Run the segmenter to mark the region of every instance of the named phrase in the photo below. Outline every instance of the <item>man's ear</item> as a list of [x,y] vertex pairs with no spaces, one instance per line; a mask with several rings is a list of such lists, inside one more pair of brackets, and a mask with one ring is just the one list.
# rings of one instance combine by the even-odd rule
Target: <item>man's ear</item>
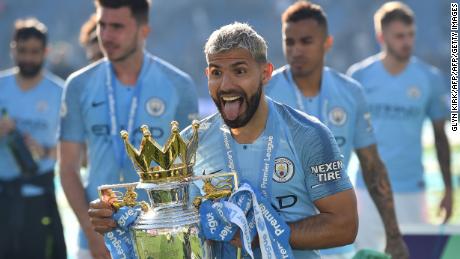
[[207,66],[204,70],[204,72],[207,78],[209,75],[209,69]]
[[379,44],[383,44],[384,42],[383,34],[381,31],[380,33],[376,33],[376,39]]
[[328,35],[324,43],[324,47],[327,53],[332,47],[334,42],[334,40],[333,36],[329,35]]
[[274,68],[273,64],[269,62],[262,64],[262,82],[264,85],[268,83],[270,80],[272,76],[272,71],[273,73]]
[[143,38],[146,39],[147,39],[148,36],[151,31],[151,27],[147,24],[143,25],[141,25],[140,32]]

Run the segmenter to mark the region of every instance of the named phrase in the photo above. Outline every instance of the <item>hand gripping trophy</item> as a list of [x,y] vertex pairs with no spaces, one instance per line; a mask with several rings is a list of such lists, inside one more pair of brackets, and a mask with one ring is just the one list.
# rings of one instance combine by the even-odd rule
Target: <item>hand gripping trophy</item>
[[[238,180],[235,172],[227,173],[219,173],[210,175],[194,176],[193,171],[198,143],[198,132],[199,124],[196,120],[192,123],[193,131],[192,137],[187,141],[180,136],[178,122],[174,121],[171,124],[171,134],[164,147],[160,146],[152,137],[146,125],[140,127],[143,134],[139,150],[132,146],[129,142],[129,134],[125,131],[121,132],[127,153],[140,177],[140,181],[135,183],[108,185],[99,186],[100,199],[110,203],[116,211],[124,207],[137,208],[140,214],[129,228],[129,236],[137,258],[214,258],[211,246],[200,234],[200,218],[197,208],[203,199],[216,199],[229,196],[238,185]],[[193,203],[189,201],[189,186],[196,180],[204,180],[204,196],[196,198]],[[149,198],[149,204],[144,201],[136,201],[137,195],[134,188],[146,190]],[[211,179],[218,177],[218,185],[213,185]],[[125,188],[124,192],[118,191]]]

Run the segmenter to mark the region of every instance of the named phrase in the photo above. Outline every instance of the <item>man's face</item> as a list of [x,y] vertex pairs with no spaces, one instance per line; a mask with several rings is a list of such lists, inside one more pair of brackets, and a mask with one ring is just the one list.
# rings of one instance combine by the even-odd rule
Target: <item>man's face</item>
[[148,25],[138,24],[135,18],[128,7],[122,7],[116,9],[112,8],[101,7],[97,9],[98,27],[97,26],[98,37],[101,43],[103,50],[110,61],[114,62],[123,61],[135,53],[142,48],[143,40],[145,35],[142,33],[143,27]]
[[25,40],[21,39],[17,41],[12,44],[12,51],[14,62],[18,66],[20,75],[30,78],[36,76],[41,70],[43,66],[45,60],[46,52],[46,48],[41,40],[34,37],[32,37]]
[[225,122],[230,128],[239,128],[245,126],[251,119],[254,115],[259,105],[263,92],[262,87],[270,80],[273,67],[270,63],[257,63],[249,51],[245,49],[239,48],[208,56],[208,65],[206,72],[208,79],[208,87],[210,95],[215,103]]
[[382,37],[383,43],[388,54],[392,56],[401,61],[407,61],[411,57],[414,44],[415,30],[415,26],[412,24],[407,24],[400,21],[393,21],[388,24],[382,28]]
[[324,56],[330,47],[331,41],[326,34],[325,29],[319,25],[317,21],[313,19],[306,19],[295,22],[284,23],[282,28],[283,38],[283,49],[287,62],[291,66],[291,70],[294,76],[298,76],[300,77],[308,75],[317,69],[321,68],[322,70],[323,64]]

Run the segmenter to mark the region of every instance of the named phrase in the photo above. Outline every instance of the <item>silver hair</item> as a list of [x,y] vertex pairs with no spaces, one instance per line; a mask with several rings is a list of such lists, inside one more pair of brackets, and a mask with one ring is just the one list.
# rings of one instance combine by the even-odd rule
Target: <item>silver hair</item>
[[245,23],[234,22],[234,23],[224,26],[213,32],[205,44],[204,51],[207,61],[209,56],[215,54],[239,48],[245,49],[249,51],[254,59],[259,63],[263,63],[267,62],[267,43],[251,26]]

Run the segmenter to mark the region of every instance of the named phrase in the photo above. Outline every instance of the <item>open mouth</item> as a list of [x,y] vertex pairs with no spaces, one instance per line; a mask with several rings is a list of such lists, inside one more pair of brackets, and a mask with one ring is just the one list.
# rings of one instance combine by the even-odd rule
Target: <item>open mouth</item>
[[238,116],[240,113],[241,108],[243,101],[243,96],[239,95],[231,95],[227,96],[221,96],[221,102],[223,107],[223,111],[224,115],[227,120],[235,120]]

